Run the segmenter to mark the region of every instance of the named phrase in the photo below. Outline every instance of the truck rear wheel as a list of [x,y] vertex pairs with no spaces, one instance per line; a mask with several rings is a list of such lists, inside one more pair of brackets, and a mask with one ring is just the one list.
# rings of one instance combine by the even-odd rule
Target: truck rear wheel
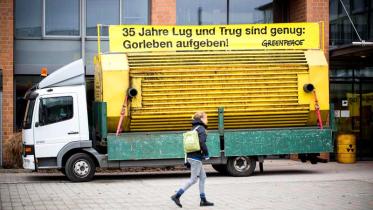
[[212,167],[218,172],[222,174],[227,174],[227,165],[223,164],[212,164]]
[[238,157],[233,157],[228,159],[227,166],[227,171],[230,175],[240,177],[245,176],[249,176],[254,172],[256,165],[256,161],[255,159],[251,157],[240,156]]
[[88,154],[82,153],[78,153],[73,155],[68,159],[66,163],[65,168],[66,175],[68,179],[74,182],[81,182],[90,181],[93,177],[95,173],[95,169],[96,167],[92,159]]

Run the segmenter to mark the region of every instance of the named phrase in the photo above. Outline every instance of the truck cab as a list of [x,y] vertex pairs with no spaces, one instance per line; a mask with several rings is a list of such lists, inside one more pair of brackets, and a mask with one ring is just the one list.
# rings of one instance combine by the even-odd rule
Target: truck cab
[[[41,82],[29,90],[25,95],[25,99],[28,100],[26,110],[23,126],[22,135],[24,151],[23,158],[23,168],[32,170],[57,168],[55,169],[63,169],[68,160],[66,154],[74,149],[92,148],[92,142],[89,137],[89,131],[87,109],[86,92],[83,61],[80,59],[61,68],[42,80]],[[88,166],[83,159],[74,163],[77,169],[74,173],[81,174],[82,176],[87,175],[86,171],[91,171],[95,168],[87,168]]]

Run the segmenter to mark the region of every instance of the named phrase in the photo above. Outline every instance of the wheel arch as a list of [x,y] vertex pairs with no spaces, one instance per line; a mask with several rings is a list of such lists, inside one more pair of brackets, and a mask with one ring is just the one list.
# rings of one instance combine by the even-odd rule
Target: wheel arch
[[69,151],[62,157],[61,168],[64,168],[68,159],[73,155],[79,153],[84,153],[89,155],[92,159],[93,160],[96,167],[100,167],[100,164],[95,155],[90,152],[90,151],[85,148],[76,148]]
[[91,141],[78,141],[76,142],[71,142],[63,147],[60,151],[57,156],[57,167],[60,168],[64,168],[65,165],[68,158],[77,153],[85,153],[89,155],[95,163],[96,167],[100,167],[100,162],[96,156],[99,155],[97,151],[91,147],[92,145]]

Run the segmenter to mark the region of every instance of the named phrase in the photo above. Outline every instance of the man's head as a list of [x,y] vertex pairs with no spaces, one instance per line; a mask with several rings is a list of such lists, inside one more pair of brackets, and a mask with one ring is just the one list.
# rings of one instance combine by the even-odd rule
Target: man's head
[[199,111],[195,113],[193,117],[194,120],[198,120],[202,121],[206,126],[208,123],[208,118],[206,113],[202,111]]

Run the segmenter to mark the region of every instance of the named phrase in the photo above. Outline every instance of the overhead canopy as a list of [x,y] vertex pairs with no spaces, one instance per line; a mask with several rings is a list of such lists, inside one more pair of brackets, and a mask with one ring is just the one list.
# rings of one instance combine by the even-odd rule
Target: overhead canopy
[[331,68],[360,68],[373,65],[373,47],[371,46],[354,46],[351,44],[346,44],[348,45],[344,45],[336,47],[330,49],[330,62]]
[[45,78],[39,83],[38,87],[40,88],[57,87],[67,86],[80,85],[85,84],[85,77],[84,64],[82,59],[80,59],[73,62],[62,67],[51,74]]

